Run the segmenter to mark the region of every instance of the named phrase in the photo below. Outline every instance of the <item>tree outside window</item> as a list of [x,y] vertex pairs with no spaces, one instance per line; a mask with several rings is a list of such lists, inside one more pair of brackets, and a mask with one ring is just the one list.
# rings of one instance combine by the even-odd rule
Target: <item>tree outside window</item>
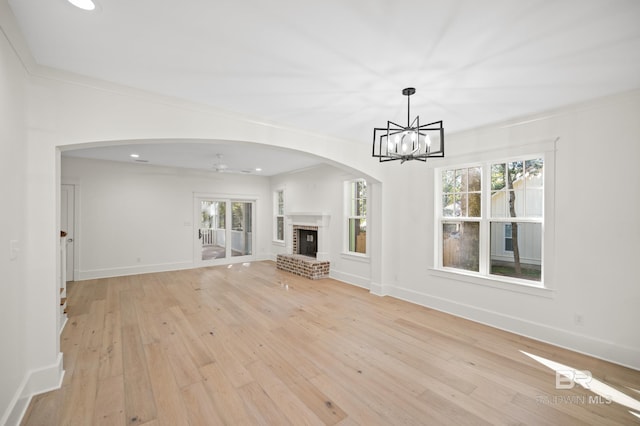
[[[502,163],[495,163],[491,165],[491,226],[492,230],[491,247],[490,273],[537,281],[541,281],[541,249],[543,202],[543,176],[544,162],[540,157],[535,159],[518,160]],[[504,233],[501,240],[506,244],[502,254],[499,249],[500,243],[498,239],[500,230]],[[507,237],[510,241],[507,247]]]
[[[469,167],[441,170],[441,192],[439,220],[441,229],[441,242],[439,246],[443,267],[465,270],[484,275],[497,275],[526,280],[542,281],[542,236],[544,185],[544,162],[542,158],[526,158],[500,162],[492,162]],[[489,176],[489,182],[483,183],[482,176]],[[487,191],[482,190],[485,183]]]

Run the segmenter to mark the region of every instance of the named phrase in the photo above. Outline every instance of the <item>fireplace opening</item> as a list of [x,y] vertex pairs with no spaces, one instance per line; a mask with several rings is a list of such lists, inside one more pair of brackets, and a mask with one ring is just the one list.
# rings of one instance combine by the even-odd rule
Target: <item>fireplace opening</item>
[[318,243],[317,245],[318,234],[317,230],[298,229],[297,241],[298,245],[298,254],[312,257],[316,258]]

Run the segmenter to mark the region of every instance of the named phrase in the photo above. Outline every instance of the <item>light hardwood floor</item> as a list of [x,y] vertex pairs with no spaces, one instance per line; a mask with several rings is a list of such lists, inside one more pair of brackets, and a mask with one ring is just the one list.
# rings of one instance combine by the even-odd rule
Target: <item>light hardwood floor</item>
[[591,371],[594,377],[639,400],[640,378],[639,372],[388,297],[376,297],[365,290],[330,279],[313,281],[277,270],[273,261],[69,283],[68,295],[69,318],[61,342],[66,372],[62,388],[33,398],[22,424],[27,425],[218,425],[267,424],[271,425],[338,424],[346,425],[443,424],[562,424],[640,424],[627,407],[608,401],[579,386],[569,390],[556,389],[556,373],[520,351],[540,356],[578,369]]

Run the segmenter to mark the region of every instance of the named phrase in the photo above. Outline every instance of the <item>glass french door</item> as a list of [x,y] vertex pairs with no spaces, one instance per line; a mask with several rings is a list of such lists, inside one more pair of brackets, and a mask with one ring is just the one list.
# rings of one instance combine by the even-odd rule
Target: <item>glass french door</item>
[[231,206],[231,255],[235,257],[242,256],[248,256],[252,255],[252,247],[253,243],[252,218],[253,206],[252,202],[232,201]]
[[206,198],[197,198],[196,203],[196,210],[198,214],[197,222],[198,224],[196,257],[198,262],[205,263],[224,263],[232,258],[236,261],[242,258],[253,256],[253,243],[254,239],[253,226],[254,201],[248,201],[228,199]]
[[227,257],[226,248],[226,201],[218,200],[200,200],[200,222],[198,231],[198,235],[200,250],[200,260],[205,261],[216,259],[221,259]]

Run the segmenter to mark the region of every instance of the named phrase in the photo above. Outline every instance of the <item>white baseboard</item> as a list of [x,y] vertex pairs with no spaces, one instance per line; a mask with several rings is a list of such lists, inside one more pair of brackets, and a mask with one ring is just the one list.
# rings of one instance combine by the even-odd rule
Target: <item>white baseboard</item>
[[180,262],[160,264],[156,264],[135,266],[89,270],[79,270],[75,279],[77,281],[114,277],[149,273],[173,271],[177,270],[190,269],[198,266],[191,261]]
[[330,269],[329,277],[337,280],[369,290],[370,288],[370,280],[364,277],[353,274],[343,272]]
[[598,358],[640,371],[640,349],[623,346],[608,341],[539,323],[530,321],[493,311],[482,309],[477,307],[399,287],[387,287],[389,296],[427,307],[506,331]]
[[[124,267],[77,271],[75,278],[76,281],[134,275],[150,273],[164,272],[198,268],[208,265],[197,264],[192,261],[178,262]],[[256,255],[251,261],[276,260],[266,253],[265,255]],[[246,262],[246,260],[235,260],[231,258],[228,263]]]
[[389,295],[389,287],[377,282],[371,282],[370,285],[370,292],[375,295],[377,296],[381,296],[381,297]]
[[60,388],[64,377],[63,362],[63,354],[59,353],[56,361],[53,365],[39,369],[29,371],[20,385],[4,415],[0,420],[0,424],[8,426],[19,425],[26,411],[33,396],[46,392]]
[[65,314],[63,314],[61,321],[59,332],[59,335],[61,335],[68,321],[68,316]]

